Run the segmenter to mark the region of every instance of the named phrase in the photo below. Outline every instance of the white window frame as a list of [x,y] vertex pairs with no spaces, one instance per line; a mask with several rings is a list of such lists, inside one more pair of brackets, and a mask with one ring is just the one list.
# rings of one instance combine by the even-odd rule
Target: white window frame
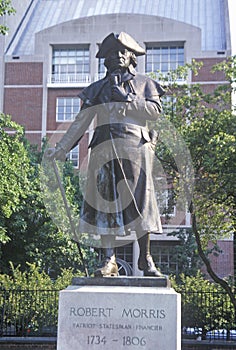
[[90,75],[90,56],[89,43],[84,45],[70,45],[54,46],[52,54],[52,83],[69,83],[81,81],[86,81]]
[[[57,97],[56,104],[56,122],[70,122],[74,120],[76,116],[79,112],[81,107],[81,99],[77,97]],[[63,118],[59,117],[63,115]]]
[[185,53],[184,42],[173,42],[161,43],[155,42],[157,43],[146,43],[146,52],[145,73],[151,73],[159,71],[164,75],[168,73],[169,71],[174,70],[179,66],[183,66],[185,62]]
[[79,145],[77,145],[68,153],[68,157],[69,159],[72,163],[75,168],[79,168]]
[[164,245],[160,245],[158,241],[152,241],[151,244],[151,253],[155,262],[160,269],[165,273],[166,273],[170,270],[172,270],[172,272],[178,273],[178,261],[173,261],[172,254],[173,254],[171,250],[172,246]]
[[105,59],[103,58],[99,58],[98,63],[98,77],[99,79],[103,78],[106,74],[107,70],[104,64]]

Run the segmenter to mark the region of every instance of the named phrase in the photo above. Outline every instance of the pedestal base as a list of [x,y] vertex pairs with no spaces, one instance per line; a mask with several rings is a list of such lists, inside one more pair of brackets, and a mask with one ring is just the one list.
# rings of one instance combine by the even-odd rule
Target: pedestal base
[[112,286],[147,287],[171,287],[170,279],[166,276],[158,277],[147,277],[125,276],[119,276],[117,277],[106,277],[102,278],[98,277],[76,277],[72,279],[72,285],[83,286],[89,285],[92,286]]
[[[181,314],[180,295],[175,292],[172,288],[147,286],[131,286],[132,278],[121,277],[124,281],[119,285],[83,285],[86,279],[77,279],[77,283],[60,292],[59,305],[58,336],[57,350],[77,350],[102,349],[106,350],[137,349],[152,350],[156,349],[161,350],[181,350]],[[104,283],[111,283],[110,278],[103,278]],[[147,283],[148,279],[144,278],[140,279]],[[93,284],[90,278],[88,283]],[[75,279],[72,283],[76,283]]]

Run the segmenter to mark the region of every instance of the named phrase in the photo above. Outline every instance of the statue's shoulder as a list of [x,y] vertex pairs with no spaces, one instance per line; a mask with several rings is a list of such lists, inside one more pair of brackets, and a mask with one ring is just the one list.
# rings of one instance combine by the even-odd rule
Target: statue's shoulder
[[103,77],[105,78],[99,80],[92,83],[87,87],[83,89],[79,96],[82,100],[87,100],[85,99],[93,100],[98,96],[103,88],[107,83],[108,81],[107,77]]
[[163,87],[158,82],[147,75],[141,74],[137,72],[135,76],[134,81],[137,86],[142,87],[145,92],[145,95],[149,95],[156,94],[157,91],[159,96],[160,96],[164,95],[165,91]]

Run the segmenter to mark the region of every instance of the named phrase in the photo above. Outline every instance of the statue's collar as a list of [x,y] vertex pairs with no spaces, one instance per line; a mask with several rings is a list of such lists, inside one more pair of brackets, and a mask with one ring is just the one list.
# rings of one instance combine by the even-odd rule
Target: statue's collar
[[128,68],[128,70],[130,73],[131,74],[134,76],[136,75],[136,71],[133,65],[131,64]]
[[[136,75],[136,71],[132,64],[131,64],[125,72],[117,71],[117,76],[118,74],[119,76],[119,81],[123,82],[131,80]],[[112,73],[115,75],[116,75],[116,74]],[[109,72],[108,75],[109,77]]]
[[130,66],[125,72],[121,74],[121,81],[123,82],[131,80],[135,76],[136,72],[133,67],[133,65],[131,70],[130,68],[132,67]]

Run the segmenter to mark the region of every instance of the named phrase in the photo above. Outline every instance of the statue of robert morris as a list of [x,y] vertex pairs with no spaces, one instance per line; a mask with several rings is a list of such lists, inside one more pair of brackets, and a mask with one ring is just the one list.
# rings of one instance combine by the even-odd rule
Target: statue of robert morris
[[107,69],[106,77],[93,83],[82,91],[79,96],[84,101],[81,110],[72,124],[55,148],[48,151],[48,157],[56,159],[65,159],[67,153],[79,142],[93,119],[96,117],[96,127],[89,146],[91,150],[88,168],[88,174],[86,190],[80,215],[79,232],[100,235],[102,244],[106,249],[108,259],[103,267],[94,272],[96,276],[116,276],[118,271],[114,255],[114,241],[116,237],[128,235],[132,231],[136,231],[140,252],[138,262],[138,268],[143,271],[144,276],[162,276],[161,272],[156,268],[150,253],[150,232],[158,233],[162,232],[159,210],[157,204],[152,175],[152,168],[156,135],[154,131],[147,128],[147,120],[156,121],[162,110],[160,98],[164,93],[163,88],[154,80],[144,75],[139,74],[135,69],[137,65],[137,56],[145,55],[145,50],[127,33],[122,32],[118,34],[111,33],[103,41],[96,56],[98,58],[104,58],[104,64]]

